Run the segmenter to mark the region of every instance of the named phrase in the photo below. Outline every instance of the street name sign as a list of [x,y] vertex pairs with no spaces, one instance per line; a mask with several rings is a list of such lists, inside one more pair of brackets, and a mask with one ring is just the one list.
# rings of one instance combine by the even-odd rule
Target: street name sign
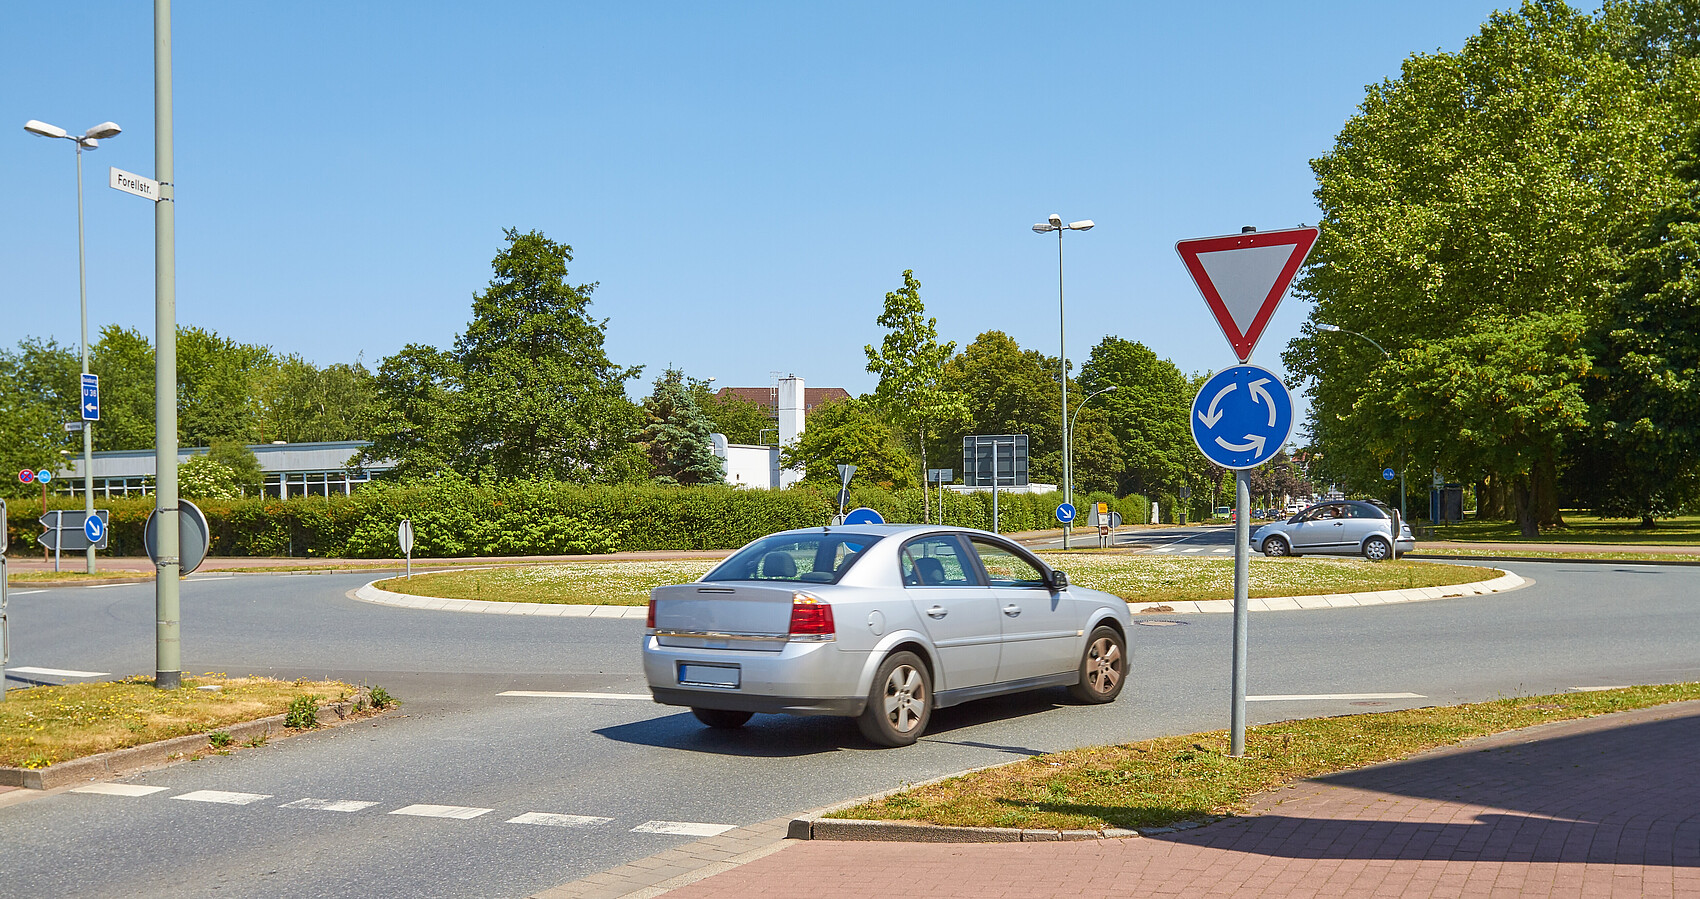
[[110,171],[110,186],[115,189],[158,202],[161,198],[159,181],[112,167]]
[[85,373],[81,375],[81,413],[83,421],[99,421],[100,415],[99,378],[97,374]]
[[1222,370],[1208,380],[1195,398],[1190,415],[1191,434],[1206,459],[1222,467],[1236,470],[1253,468],[1273,458],[1287,442],[1294,424],[1293,405],[1290,394],[1275,374],[1259,366],[1241,365]]
[[1315,227],[1266,232],[1254,232],[1178,241],[1175,248],[1240,362],[1246,362],[1320,233]]

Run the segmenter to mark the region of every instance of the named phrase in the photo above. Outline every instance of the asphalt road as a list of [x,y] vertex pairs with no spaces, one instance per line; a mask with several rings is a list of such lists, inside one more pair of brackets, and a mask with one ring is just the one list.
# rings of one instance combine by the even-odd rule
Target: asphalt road
[[[361,603],[345,596],[369,575],[268,575],[189,580],[181,590],[185,670],[336,678],[384,686],[406,702],[399,714],[121,779],[127,785],[164,788],[139,797],[63,792],[16,802],[16,792],[0,798],[0,896],[521,896],[703,836],[714,826],[747,824],[953,771],[1069,747],[1225,727],[1231,623],[1226,615],[1143,616],[1133,636],[1133,676],[1120,701],[1108,707],[1071,706],[1062,690],[978,702],[938,713],[926,739],[902,750],[870,749],[850,721],[759,716],[740,732],[709,732],[685,712],[646,702],[638,661],[641,621],[420,612]],[[1344,610],[1258,613],[1250,624],[1252,694],[1416,693],[1418,697],[1365,706],[1334,699],[1252,702],[1251,721],[1474,700],[1579,687],[1700,679],[1700,568],[1519,562],[1509,567],[1537,583],[1509,594]],[[153,670],[153,596],[146,584],[13,592],[13,665],[132,674]],[[570,691],[640,698],[538,698],[498,696],[508,690]],[[393,813],[413,805],[453,809],[412,809],[462,818]]]

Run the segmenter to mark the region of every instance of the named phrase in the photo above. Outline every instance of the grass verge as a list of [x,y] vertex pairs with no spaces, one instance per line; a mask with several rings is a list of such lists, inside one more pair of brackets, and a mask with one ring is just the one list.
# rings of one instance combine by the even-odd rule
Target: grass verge
[[[643,605],[653,587],[695,580],[717,563],[713,560],[682,560],[558,564],[416,575],[412,579],[394,578],[376,582],[379,588],[393,592],[450,599],[575,604]],[[1233,562],[1230,557],[1212,558],[1121,554],[1044,553],[1047,562],[1067,571],[1073,584],[1114,593],[1132,602],[1160,602],[1233,598]],[[1403,561],[1377,564],[1348,558],[1257,559],[1252,559],[1251,594],[1253,598],[1362,592],[1471,583],[1496,577],[1494,570],[1479,567]]]
[[1603,519],[1572,510],[1565,512],[1565,526],[1545,530],[1536,538],[1523,537],[1514,522],[1470,520],[1461,523],[1440,525],[1435,528],[1433,540],[1475,542],[1676,545],[1700,545],[1700,514],[1658,519],[1654,528],[1641,528],[1639,519]]
[[832,814],[836,818],[912,821],[954,826],[1085,829],[1158,827],[1242,811],[1251,796],[1293,781],[1392,760],[1471,738],[1534,725],[1700,698],[1700,682],[1495,700],[1463,705],[1290,721],[1248,728],[1244,758],[1229,758],[1226,730],[1045,755],[919,787]]
[[1424,548],[1420,552],[1426,556],[1440,556],[1463,559],[1480,558],[1518,558],[1568,560],[1598,560],[1632,562],[1700,562],[1700,547],[1694,552],[1655,551],[1623,552],[1557,551],[1539,550]]
[[[176,690],[156,690],[151,677],[139,676],[119,681],[46,686],[7,691],[5,702],[0,702],[0,766],[39,768],[85,756],[213,730],[233,724],[284,713],[300,697],[316,697],[313,702],[355,697],[356,687],[337,681],[281,681],[260,677],[234,678],[212,674],[183,678],[183,687]],[[204,686],[218,686],[217,690],[197,689]]]

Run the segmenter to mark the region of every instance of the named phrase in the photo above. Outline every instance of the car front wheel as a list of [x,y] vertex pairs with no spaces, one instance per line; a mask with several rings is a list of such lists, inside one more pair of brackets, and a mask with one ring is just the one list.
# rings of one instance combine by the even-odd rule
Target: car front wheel
[[1089,639],[1080,664],[1079,681],[1069,689],[1072,696],[1082,702],[1094,704],[1108,703],[1116,699],[1124,686],[1127,667],[1125,640],[1115,629],[1107,626],[1100,626],[1094,629]]
[[1290,546],[1284,537],[1272,536],[1264,540],[1263,551],[1266,556],[1274,557],[1290,556]]
[[933,706],[930,675],[919,657],[909,652],[899,652],[887,657],[876,672],[866,708],[858,720],[859,729],[868,740],[882,746],[895,747],[913,744],[926,729]]
[[1377,562],[1389,559],[1392,553],[1391,544],[1384,538],[1376,536],[1366,540],[1362,551],[1364,556],[1367,560]]

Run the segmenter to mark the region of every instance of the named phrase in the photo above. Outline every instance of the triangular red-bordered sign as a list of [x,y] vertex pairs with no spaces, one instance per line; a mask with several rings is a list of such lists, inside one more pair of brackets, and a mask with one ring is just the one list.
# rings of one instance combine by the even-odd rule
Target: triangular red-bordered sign
[[1246,362],[1273,314],[1318,237],[1318,228],[1302,228],[1277,231],[1255,232],[1179,241],[1175,247],[1241,363]]

